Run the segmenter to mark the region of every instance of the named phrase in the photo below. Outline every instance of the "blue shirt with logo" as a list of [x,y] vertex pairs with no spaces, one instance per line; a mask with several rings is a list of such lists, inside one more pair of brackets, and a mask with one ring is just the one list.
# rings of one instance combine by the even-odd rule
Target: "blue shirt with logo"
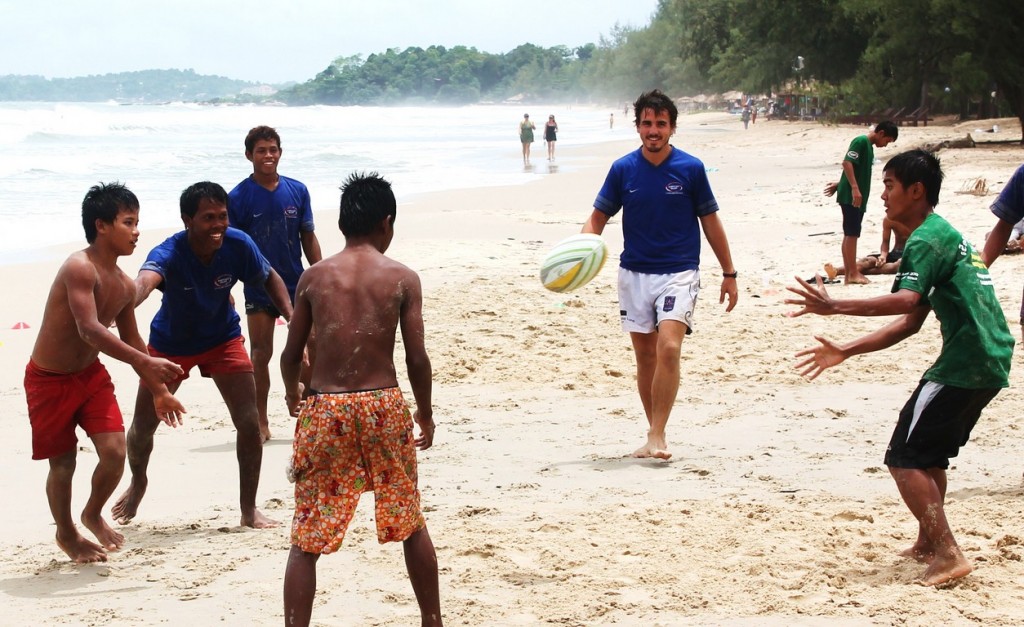
[[616,215],[621,209],[624,247],[620,260],[620,267],[632,271],[651,274],[675,273],[699,268],[701,241],[699,218],[718,211],[718,204],[712,192],[703,162],[691,155],[674,147],[667,159],[657,167],[646,160],[640,148],[614,162],[594,203],[596,209],[610,216]]
[[184,356],[202,353],[241,335],[240,319],[230,300],[231,289],[239,281],[262,288],[269,276],[271,267],[253,240],[242,231],[229,227],[225,232],[223,244],[216,252],[209,265],[203,264],[190,247],[186,230],[174,234],[151,251],[141,269],[159,273],[163,279],[158,287],[163,293],[161,306],[151,324],[149,342],[156,350],[169,355]]
[[[314,231],[314,222],[309,192],[304,183],[280,175],[276,189],[270,191],[260,185],[250,176],[239,183],[229,194],[228,210],[230,225],[248,234],[256,243],[262,253],[282,278],[293,301],[295,288],[303,270],[301,240],[301,233]],[[263,305],[273,304],[262,286],[246,285],[244,291],[246,302]]]

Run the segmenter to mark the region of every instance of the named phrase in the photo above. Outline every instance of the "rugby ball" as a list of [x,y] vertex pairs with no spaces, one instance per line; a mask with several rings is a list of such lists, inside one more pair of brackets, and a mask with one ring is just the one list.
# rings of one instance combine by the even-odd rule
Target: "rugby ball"
[[559,293],[572,291],[584,285],[593,279],[604,265],[607,255],[607,248],[600,234],[580,233],[569,237],[556,244],[543,261],[540,272],[540,280],[546,289]]

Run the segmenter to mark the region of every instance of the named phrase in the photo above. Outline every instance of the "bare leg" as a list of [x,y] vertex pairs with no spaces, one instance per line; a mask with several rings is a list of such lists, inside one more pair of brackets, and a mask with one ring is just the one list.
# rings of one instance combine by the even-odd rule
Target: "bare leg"
[[250,355],[254,369],[253,373],[256,391],[256,403],[261,441],[265,442],[271,438],[268,414],[268,397],[271,384],[270,380],[269,365],[274,349],[274,333],[277,319],[265,312],[257,312],[247,315],[247,322],[250,344]]
[[257,528],[277,527],[280,523],[264,516],[256,507],[255,502],[259,481],[262,459],[262,442],[259,429],[256,405],[256,389],[252,373],[221,373],[212,376],[226,404],[236,430],[236,452],[239,468],[241,525]]
[[409,536],[403,543],[404,556],[411,583],[421,612],[421,627],[439,627],[443,624],[441,615],[439,595],[438,572],[436,553],[427,529],[425,526]]
[[112,528],[102,516],[102,510],[120,481],[124,470],[126,443],[123,432],[113,432],[96,434],[91,437],[97,450],[99,460],[92,477],[91,494],[81,515],[81,523],[92,532],[106,551],[114,551],[124,547],[124,536]]
[[46,494],[50,510],[56,524],[56,543],[75,563],[86,563],[106,561],[107,555],[101,546],[86,539],[79,532],[73,520],[71,512],[72,479],[76,466],[77,449],[74,449],[68,453],[49,459],[49,471],[46,483]]
[[871,282],[860,271],[857,264],[857,245],[858,237],[844,236],[842,243],[842,252],[844,267],[848,273],[845,279],[845,284],[866,284]]
[[659,326],[658,332],[650,334],[631,333],[638,364],[638,388],[648,416],[649,426],[647,443],[632,454],[636,457],[651,457],[668,460],[672,455],[668,450],[665,430],[670,413],[678,392],[680,371],[679,364],[681,345],[687,326],[679,321],[663,321]]
[[896,482],[902,498],[919,523],[919,539],[909,551],[925,557],[931,553],[930,564],[918,582],[923,585],[934,586],[965,576],[974,569],[963,555],[954,538],[946,518],[943,505],[946,481],[944,470],[935,468],[926,470],[897,468],[890,467],[890,472]]
[[289,553],[284,580],[284,604],[285,626],[290,627],[306,627],[310,623],[312,608],[316,590],[316,565],[320,555],[302,551],[298,546],[293,545]]
[[[137,395],[132,423],[126,438],[128,464],[131,475],[129,487],[117,500],[111,510],[114,520],[121,524],[127,524],[136,516],[138,507],[148,487],[147,468],[153,448],[153,437],[160,423],[153,404],[153,398],[147,387],[140,383]],[[168,388],[173,394],[180,385],[180,381],[168,384]]]
[[[911,558],[922,563],[930,564],[934,558],[935,554],[935,548],[929,539],[923,522],[919,521],[919,533],[914,545],[900,553],[901,556]],[[938,489],[941,500],[944,503],[947,486],[947,481],[945,471],[938,469],[932,469],[927,471],[934,481]]]

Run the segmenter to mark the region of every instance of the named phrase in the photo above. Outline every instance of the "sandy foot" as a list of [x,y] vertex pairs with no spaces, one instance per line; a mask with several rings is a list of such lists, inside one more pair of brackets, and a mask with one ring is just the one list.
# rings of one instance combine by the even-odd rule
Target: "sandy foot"
[[76,563],[91,563],[107,561],[107,555],[101,546],[86,539],[76,531],[74,538],[63,540],[60,537],[56,538],[56,542],[59,548],[63,551]]
[[138,507],[145,493],[146,487],[144,484],[137,486],[134,478],[128,488],[118,499],[112,507],[111,512],[115,521],[119,524],[127,524],[131,522],[137,513]]
[[277,527],[281,525],[281,522],[268,518],[257,509],[256,509],[251,517],[242,516],[240,523],[243,526],[259,529]]
[[110,526],[102,516],[98,516],[95,520],[91,520],[84,516],[81,519],[82,524],[91,531],[102,546],[105,551],[116,551],[122,548],[125,543],[125,539],[123,535],[112,528]]

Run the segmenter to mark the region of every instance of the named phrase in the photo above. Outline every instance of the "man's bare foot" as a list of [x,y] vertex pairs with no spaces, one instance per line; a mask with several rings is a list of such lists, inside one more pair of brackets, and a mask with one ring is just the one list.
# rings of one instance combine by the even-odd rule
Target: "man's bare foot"
[[844,284],[848,285],[851,284],[868,284],[872,282],[865,276],[863,275],[847,275]]
[[122,525],[130,523],[137,513],[138,507],[146,491],[146,483],[137,484],[135,479],[133,478],[127,490],[120,496],[111,509],[112,516],[117,523]]
[[55,539],[59,548],[63,551],[76,563],[91,563],[107,561],[107,555],[101,546],[88,540],[76,531],[74,537],[62,540],[59,536]]
[[259,529],[270,528],[281,526],[281,522],[268,518],[257,509],[254,509],[252,516],[242,515],[240,523],[243,526]]
[[942,556],[936,554],[926,571],[917,582],[924,586],[937,586],[965,576],[973,571],[973,566],[957,548],[954,555]]
[[899,556],[909,558],[921,563],[930,564],[935,556],[934,550],[929,546],[916,544],[911,547],[900,552]]
[[649,437],[647,443],[642,447],[633,452],[632,456],[638,458],[653,458],[665,460],[671,458],[672,453],[668,451],[667,444],[664,439],[652,439]]
[[832,263],[826,263],[823,267],[829,280],[835,280],[838,275],[838,271]]
[[124,546],[125,540],[124,536],[109,526],[102,516],[97,516],[94,520],[83,514],[81,521],[84,526],[92,532],[104,550],[109,551],[116,551],[120,549]]

